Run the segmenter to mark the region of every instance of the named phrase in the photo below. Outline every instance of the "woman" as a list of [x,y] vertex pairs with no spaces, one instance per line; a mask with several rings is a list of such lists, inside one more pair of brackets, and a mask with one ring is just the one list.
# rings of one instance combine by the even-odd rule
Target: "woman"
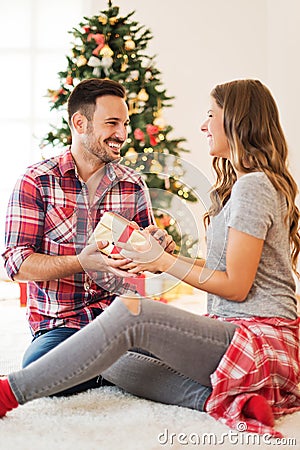
[[[120,297],[89,325],[48,354],[21,371],[10,374],[0,385],[0,415],[27,401],[52,394],[89,379],[100,373],[107,379],[135,394],[168,403],[174,403],[207,412],[234,427],[241,421],[245,421],[249,432],[270,433],[275,436],[281,435],[273,428],[275,416],[300,409],[299,374],[299,322],[296,311],[295,285],[292,271],[297,272],[296,264],[300,246],[298,228],[299,212],[295,203],[297,187],[287,167],[287,146],[280,124],[276,105],[268,89],[258,80],[238,80],[217,86],[212,90],[208,117],[201,128],[206,135],[217,179],[212,193],[212,204],[206,216],[208,253],[206,261],[194,261],[166,254],[149,234],[149,246],[139,251],[121,243],[123,256],[134,261],[129,270],[133,274],[144,270],[166,272],[208,293],[208,316],[197,316],[151,300],[132,297]],[[136,369],[132,383],[126,375],[126,364],[121,363],[131,348],[144,349],[147,363]],[[146,382],[147,374],[155,368],[166,376],[157,376],[153,383]]]

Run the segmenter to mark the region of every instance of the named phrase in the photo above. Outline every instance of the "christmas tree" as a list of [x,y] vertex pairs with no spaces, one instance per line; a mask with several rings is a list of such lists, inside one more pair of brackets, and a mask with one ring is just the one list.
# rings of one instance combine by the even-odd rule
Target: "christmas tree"
[[181,146],[185,139],[175,139],[169,138],[173,128],[164,121],[163,108],[171,106],[172,97],[168,96],[162,84],[160,71],[155,67],[154,58],[144,53],[148,43],[153,37],[151,31],[132,19],[135,10],[122,18],[119,14],[119,8],[108,1],[108,9],[90,18],[85,17],[78,27],[70,31],[74,37],[72,52],[67,58],[67,69],[58,73],[60,84],[58,89],[49,89],[48,93],[51,109],[58,111],[61,122],[58,126],[52,126],[52,130],[43,138],[42,145],[63,146],[71,144],[71,137],[66,114],[66,103],[72,90],[81,80],[92,77],[109,78],[122,83],[126,89],[130,120],[130,127],[127,141],[123,148],[123,164],[131,167],[140,172],[148,185],[158,225],[167,230],[173,237],[177,245],[177,251],[189,256],[195,242],[190,234],[180,233],[177,222],[168,212],[174,195],[181,197],[183,202],[197,200],[192,189],[182,182],[183,170],[180,159],[181,152],[188,152]]

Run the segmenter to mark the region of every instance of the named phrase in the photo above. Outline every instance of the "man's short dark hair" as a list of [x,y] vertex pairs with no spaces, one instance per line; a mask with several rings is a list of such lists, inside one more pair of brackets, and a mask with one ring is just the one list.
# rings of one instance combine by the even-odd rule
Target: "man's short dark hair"
[[107,79],[91,78],[82,81],[74,88],[69,97],[68,102],[68,118],[70,126],[71,124],[71,118],[75,112],[80,111],[88,120],[92,120],[96,105],[96,99],[102,96],[111,95],[126,99],[126,93],[125,88],[119,83],[115,81]]

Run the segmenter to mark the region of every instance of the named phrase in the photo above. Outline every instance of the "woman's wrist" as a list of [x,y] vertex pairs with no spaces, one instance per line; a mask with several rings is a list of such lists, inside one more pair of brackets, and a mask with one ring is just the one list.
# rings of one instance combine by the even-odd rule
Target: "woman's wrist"
[[168,271],[176,261],[176,257],[173,255],[164,251],[161,257],[159,258],[158,263],[158,271],[161,272],[168,272]]

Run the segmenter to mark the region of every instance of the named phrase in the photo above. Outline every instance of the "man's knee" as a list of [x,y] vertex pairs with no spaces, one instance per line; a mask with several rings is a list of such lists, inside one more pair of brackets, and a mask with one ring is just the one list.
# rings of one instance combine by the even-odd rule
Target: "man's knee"
[[23,357],[22,364],[22,368],[24,368],[44,355],[54,348],[77,331],[77,329],[67,328],[59,328],[47,331],[47,332],[34,339],[30,345],[25,352]]

